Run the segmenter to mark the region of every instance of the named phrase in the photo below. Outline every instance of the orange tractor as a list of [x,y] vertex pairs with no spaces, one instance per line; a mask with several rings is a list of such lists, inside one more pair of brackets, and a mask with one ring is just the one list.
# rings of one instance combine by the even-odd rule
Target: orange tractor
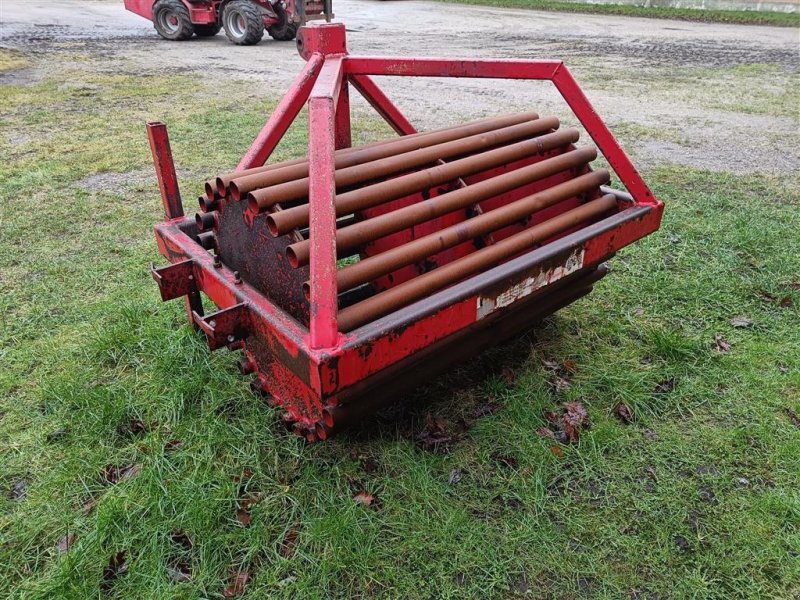
[[187,40],[194,35],[201,37],[211,37],[223,30],[230,41],[237,45],[255,45],[262,39],[265,30],[274,40],[289,41],[295,39],[299,26],[309,20],[325,18],[329,22],[332,16],[330,0],[306,1],[302,0],[123,0],[126,9],[152,21],[157,32],[164,39],[175,41]]

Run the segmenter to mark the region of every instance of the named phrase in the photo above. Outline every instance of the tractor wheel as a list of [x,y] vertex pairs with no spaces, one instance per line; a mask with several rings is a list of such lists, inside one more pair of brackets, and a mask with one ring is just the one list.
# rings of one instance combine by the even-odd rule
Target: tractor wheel
[[297,30],[297,24],[291,21],[285,9],[278,4],[275,4],[273,9],[278,17],[279,21],[268,28],[267,31],[272,38],[278,41],[290,41],[296,38]]
[[255,45],[262,39],[264,32],[264,27],[262,15],[258,6],[249,0],[233,0],[224,7],[222,22],[226,35],[232,43],[239,45]]
[[199,37],[212,37],[217,35],[221,29],[221,25],[217,24],[210,24],[206,25],[195,25],[195,34]]
[[158,0],[153,9],[153,23],[156,30],[161,37],[168,40],[177,41],[189,39],[193,34],[195,30],[190,18],[189,12],[185,5],[179,0]]

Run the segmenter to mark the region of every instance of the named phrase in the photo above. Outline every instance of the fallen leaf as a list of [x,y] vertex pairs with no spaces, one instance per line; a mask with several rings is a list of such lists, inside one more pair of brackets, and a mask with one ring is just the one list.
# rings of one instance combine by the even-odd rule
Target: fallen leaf
[[674,377],[670,377],[669,379],[663,380],[658,383],[654,389],[654,394],[659,395],[666,394],[674,390],[676,386],[677,382]]
[[453,484],[457,483],[462,480],[463,474],[460,468],[455,468],[450,472],[449,479],[449,484],[453,485]]
[[140,436],[147,433],[148,429],[142,420],[134,417],[125,423],[121,423],[118,427],[117,430],[120,435]]
[[565,412],[563,417],[564,423],[564,431],[570,442],[577,442],[580,436],[580,432],[588,423],[588,412],[583,404],[579,401],[564,403]]
[[431,451],[438,451],[445,450],[452,439],[446,430],[446,422],[440,418],[435,418],[429,413],[426,417],[426,425],[422,432],[417,435],[417,444],[421,449]]
[[279,546],[278,550],[280,555],[285,558],[291,558],[295,551],[299,534],[299,526],[296,524],[290,527],[285,534]]
[[237,512],[237,520],[242,526],[247,527],[251,524],[252,518],[250,514],[246,508],[240,508]]
[[371,506],[374,501],[374,496],[373,496],[362,490],[357,493],[353,498],[356,503],[366,506]]
[[473,412],[473,417],[478,418],[488,415],[492,414],[496,412],[502,408],[502,405],[497,402],[491,401],[486,403],[478,405]]
[[558,376],[551,382],[556,391],[560,393],[568,390],[571,386],[570,382],[566,379]]
[[183,583],[191,581],[191,568],[189,564],[185,562],[180,562],[165,568],[171,581],[175,583]]
[[515,372],[509,367],[503,367],[501,375],[502,379],[509,385],[513,385],[517,380],[517,376]]
[[539,427],[536,431],[538,435],[539,435],[546,438],[555,439],[555,435],[553,431],[548,428],[544,427]]
[[750,326],[753,324],[752,320],[748,317],[744,315],[741,315],[736,317],[731,320],[731,325],[736,328],[745,328]]
[[123,467],[120,471],[119,482],[126,481],[134,477],[140,473],[142,469],[142,465],[137,463]]
[[561,420],[559,416],[553,411],[546,411],[542,414],[546,420],[552,424],[559,425]]
[[245,587],[251,574],[247,571],[239,571],[232,575],[231,582],[223,591],[223,596],[227,598],[231,597],[238,596],[244,593]]
[[793,305],[793,300],[790,296],[786,296],[780,300],[779,305],[783,308],[791,308]]
[[716,334],[714,340],[715,338],[715,347],[718,352],[722,353],[726,353],[730,351],[731,347],[730,343],[720,334]]
[[756,289],[756,295],[757,295],[762,299],[768,302],[774,302],[776,298],[775,297],[775,296],[769,293],[762,289],[758,289],[757,291]]
[[800,417],[798,417],[797,413],[790,409],[786,409],[786,411],[792,424],[797,427],[800,428]]
[[556,370],[559,368],[559,364],[557,361],[553,360],[543,359],[542,361],[542,365],[546,368],[552,370]]
[[563,451],[560,446],[554,445],[550,447],[550,451],[556,456],[560,458],[562,458],[564,455]]
[[633,411],[627,404],[623,403],[619,403],[615,408],[615,412],[618,417],[626,424],[630,424],[634,418]]
[[575,362],[569,359],[567,359],[566,361],[565,359],[563,366],[564,370],[572,374],[576,373],[577,371],[577,366]]
[[114,581],[120,576],[127,572],[128,568],[125,551],[120,551],[110,557],[109,561],[103,572],[101,587],[106,592],[110,589]]
[[182,447],[184,441],[177,439],[171,439],[165,443],[164,447],[164,451],[168,453],[176,450]]
[[73,533],[69,533],[60,539],[58,543],[58,549],[61,554],[67,553],[74,543],[76,539],[76,535]]
[[504,466],[513,469],[517,469],[518,465],[518,462],[516,458],[512,456],[503,454],[495,454],[493,458],[498,462]]
[[120,467],[120,466],[110,464],[105,466],[101,472],[101,480],[106,484],[113,485],[130,479],[140,473],[142,468],[142,464],[131,464]]
[[28,481],[24,478],[15,482],[14,486],[9,495],[11,499],[17,501],[21,501],[25,499],[27,495],[28,485]]

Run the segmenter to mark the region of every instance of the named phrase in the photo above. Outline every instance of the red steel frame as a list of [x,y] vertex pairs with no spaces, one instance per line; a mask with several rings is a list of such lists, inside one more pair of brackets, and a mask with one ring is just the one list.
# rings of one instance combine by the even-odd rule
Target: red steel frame
[[[326,437],[332,425],[336,406],[366,379],[477,322],[476,304],[488,287],[524,281],[540,262],[554,258],[546,246],[482,274],[480,282],[470,279],[346,334],[337,329],[334,150],[350,145],[349,85],[353,86],[400,135],[414,133],[414,127],[373,81],[371,76],[456,77],[518,79],[551,81],[597,146],[630,194],[619,193],[620,213],[561,240],[581,250],[584,268],[596,266],[621,248],[659,228],[664,204],[656,199],[561,60],[488,60],[437,58],[360,57],[347,54],[343,24],[315,24],[301,28],[297,43],[306,65],[236,168],[242,170],[264,164],[304,105],[308,104],[310,179],[310,321],[307,329],[219,263],[192,238],[194,220],[183,216],[165,129],[159,123],[148,126],[167,219],[154,227],[161,252],[173,265],[153,271],[165,300],[186,295],[193,320],[207,333],[211,346],[247,347],[243,372],[258,371],[259,386],[272,394],[296,426],[296,431],[312,440]],[[258,364],[249,346],[257,340],[275,359],[267,368]],[[203,317],[197,290],[204,291],[223,311]]]

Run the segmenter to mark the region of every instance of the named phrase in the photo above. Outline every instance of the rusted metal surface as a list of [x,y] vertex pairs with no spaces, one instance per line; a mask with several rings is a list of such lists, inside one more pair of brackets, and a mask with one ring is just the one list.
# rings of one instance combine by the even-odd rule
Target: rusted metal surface
[[163,204],[165,215],[167,219],[182,217],[184,213],[168,136],[166,125],[160,122],[151,122],[147,124],[147,129],[153,160]]
[[[357,148],[337,150],[335,164],[337,171],[355,167],[360,165],[442,144],[456,140],[460,142],[465,137],[480,134],[537,119],[537,113],[524,113],[489,119],[431,132],[410,135]],[[230,195],[237,201],[249,193],[248,200],[252,209],[257,212],[269,208],[277,203],[307,195],[309,170],[307,160],[296,164],[291,168],[281,169],[277,172],[263,173],[255,172],[245,177],[232,179],[229,184]],[[269,188],[279,184],[288,184],[281,189]],[[435,156],[429,163],[443,156],[434,151]],[[361,171],[349,171],[351,176]],[[347,185],[337,179],[337,185]],[[347,173],[340,175],[336,177],[347,177]],[[385,165],[387,161],[382,161],[380,165]],[[406,157],[409,162],[413,157]]]
[[[352,213],[394,199],[507,163],[544,152],[553,148],[563,146],[577,141],[579,134],[576,129],[568,129],[518,142],[492,150],[398,177],[345,193],[336,195],[336,214],[340,216]],[[300,205],[267,216],[267,222],[272,235],[282,235],[296,228],[307,226],[309,216],[309,205]]]
[[[338,229],[336,236],[337,250],[341,256],[347,251],[379,238],[413,226],[457,210],[466,208],[484,200],[568,169],[575,169],[587,164],[596,158],[597,154],[594,148],[586,147],[541,161],[433,198],[427,199],[397,210]],[[308,263],[310,243],[307,239],[290,245],[287,249],[287,256],[292,266],[302,266]]]
[[[434,163],[438,160],[471,154],[488,148],[539,135],[557,128],[559,124],[557,118],[549,117],[494,130],[467,137],[462,137],[443,143],[421,148],[400,154],[384,155],[378,160],[363,162],[335,171],[335,184],[337,188],[345,188]],[[272,205],[302,198],[308,195],[309,179],[303,178],[286,182],[261,191],[264,195],[251,194],[248,199],[252,210],[258,211]],[[350,158],[353,154],[349,154],[344,158]]]
[[599,186],[608,182],[610,177],[606,170],[599,170],[581,176],[470,219],[377,255],[363,259],[338,271],[337,276],[337,284],[340,292],[348,290],[406,265],[412,264],[443,250],[494,231],[528,217],[541,210],[572,197],[586,194],[598,190]]
[[616,208],[616,198],[612,195],[606,195],[600,199],[592,201],[532,227],[503,241],[475,252],[459,260],[419,276],[406,283],[385,291],[350,307],[343,309],[339,314],[339,326],[344,331],[349,331],[355,328],[445,287],[479,271],[495,266],[503,260],[528,249],[534,245]]
[[[240,372],[251,377],[253,390],[284,411],[285,424],[308,441],[320,441],[388,399],[446,367],[512,335],[591,291],[615,251],[658,229],[663,211],[565,68],[559,61],[514,61],[352,57],[347,53],[343,26],[330,24],[304,28],[299,38],[300,51],[310,62],[235,172],[223,175],[200,200],[201,212],[193,217],[175,216],[165,199],[166,221],[155,226],[159,250],[173,264],[152,271],[164,300],[185,297],[191,322],[205,334],[210,347],[243,351]],[[442,160],[437,151],[399,168],[380,165],[396,156],[475,135],[472,124],[448,129],[453,137],[420,145],[420,140],[440,133],[419,133],[379,89],[372,75],[499,77],[552,80],[631,195],[605,187],[609,173],[589,169],[596,152],[593,148],[575,149],[577,130],[545,132],[532,140],[488,142]],[[248,176],[296,169],[290,181],[305,178],[308,197],[295,197],[253,211],[245,197],[232,195],[230,183]],[[350,90],[357,89],[402,137],[359,148],[350,149]],[[305,103],[309,109],[309,154],[293,161],[263,166],[278,140]],[[354,179],[337,180],[337,171],[376,161],[375,170]],[[168,144],[156,164],[160,180],[174,170]],[[336,258],[358,252],[360,261],[337,270]],[[376,147],[387,154],[347,166],[343,157],[376,156]],[[201,292],[221,310],[204,316]],[[532,121],[521,113],[518,124]],[[310,299],[302,291],[307,280]]]

